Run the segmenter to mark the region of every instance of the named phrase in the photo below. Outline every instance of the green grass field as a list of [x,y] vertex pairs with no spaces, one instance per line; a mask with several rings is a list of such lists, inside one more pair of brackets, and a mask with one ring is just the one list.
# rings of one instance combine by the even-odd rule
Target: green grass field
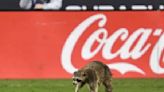
[[[74,88],[72,84],[72,81],[67,79],[61,80],[63,79],[57,80],[0,80],[0,92],[74,92]],[[164,79],[113,79],[113,92],[164,92]],[[82,92],[89,92],[86,86],[85,86],[79,91]],[[104,90],[102,86],[99,90],[99,92],[104,92]]]

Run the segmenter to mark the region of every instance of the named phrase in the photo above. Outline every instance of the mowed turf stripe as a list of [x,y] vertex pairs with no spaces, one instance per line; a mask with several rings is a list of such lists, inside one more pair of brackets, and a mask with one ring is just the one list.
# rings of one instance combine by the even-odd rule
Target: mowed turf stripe
[[[74,88],[72,84],[72,80],[68,79],[49,80],[42,79],[44,80],[0,80],[0,92],[74,92]],[[113,92],[164,92],[164,79],[113,79],[112,83],[113,85]],[[89,92],[86,86],[79,91],[81,92]],[[105,92],[103,86],[101,86],[99,90],[99,92]]]

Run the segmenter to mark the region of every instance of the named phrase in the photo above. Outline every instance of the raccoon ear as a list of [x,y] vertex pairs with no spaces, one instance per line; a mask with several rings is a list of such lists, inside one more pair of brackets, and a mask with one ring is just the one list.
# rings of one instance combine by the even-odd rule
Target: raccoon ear
[[73,74],[75,75],[77,72],[76,70]]

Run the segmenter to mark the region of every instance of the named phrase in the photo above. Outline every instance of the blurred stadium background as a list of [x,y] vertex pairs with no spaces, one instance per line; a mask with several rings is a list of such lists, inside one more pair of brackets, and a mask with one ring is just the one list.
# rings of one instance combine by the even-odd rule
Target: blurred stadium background
[[[145,6],[151,5],[153,6],[153,10],[159,10],[159,5],[164,5],[164,0],[63,0],[63,4],[61,9],[59,10],[67,10],[65,9],[69,6],[75,5],[80,6],[85,5],[87,6],[87,10],[93,10],[93,6],[96,5],[112,5],[115,9],[116,10],[120,10],[120,5],[125,5],[127,8],[127,10],[131,10],[131,6],[134,5],[147,5]],[[19,1],[21,0],[1,0],[0,4],[1,6],[0,5],[0,10],[21,10],[19,6]],[[163,11],[163,8],[162,9]]]

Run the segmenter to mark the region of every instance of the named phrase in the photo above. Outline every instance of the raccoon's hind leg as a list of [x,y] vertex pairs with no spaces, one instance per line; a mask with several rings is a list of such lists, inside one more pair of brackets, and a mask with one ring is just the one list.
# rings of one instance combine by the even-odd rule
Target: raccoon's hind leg
[[103,82],[104,88],[105,86],[105,91],[108,92],[112,92],[112,88],[111,79],[109,78]]

